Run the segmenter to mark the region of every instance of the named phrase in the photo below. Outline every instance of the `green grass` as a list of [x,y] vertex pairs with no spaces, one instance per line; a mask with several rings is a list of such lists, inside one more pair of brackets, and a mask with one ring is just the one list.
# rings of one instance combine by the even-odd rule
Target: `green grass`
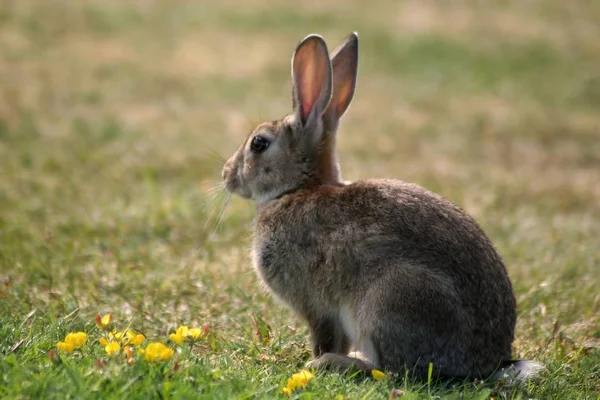
[[[9,0],[0,3],[0,351],[0,398],[276,398],[291,375],[309,359],[308,329],[261,289],[247,259],[253,204],[234,198],[217,224],[224,194],[210,192],[219,180],[223,157],[228,157],[255,123],[280,117],[291,107],[289,61],[296,43],[311,31],[323,34],[333,48],[349,31],[358,30],[361,40],[360,76],[355,100],[342,126],[338,144],[345,178],[394,177],[415,182],[449,197],[477,218],[504,257],[516,289],[519,307],[515,357],[537,359],[548,367],[539,378],[520,388],[500,383],[445,386],[405,381],[381,381],[319,372],[299,398],[388,398],[393,389],[403,389],[403,398],[510,399],[515,398],[600,399],[600,93],[599,6],[593,2],[507,2],[377,1],[369,3],[325,0],[309,6],[282,1],[208,2],[187,0],[146,2]],[[170,362],[154,365],[139,359],[130,367],[121,356],[110,360],[97,342],[96,313],[113,312],[118,324],[143,332],[149,341],[164,341],[179,325],[210,326],[211,338],[192,348],[181,347]],[[80,351],[50,360],[57,343],[72,331],[85,331],[90,339]],[[254,322],[270,332],[270,341],[260,340]]]

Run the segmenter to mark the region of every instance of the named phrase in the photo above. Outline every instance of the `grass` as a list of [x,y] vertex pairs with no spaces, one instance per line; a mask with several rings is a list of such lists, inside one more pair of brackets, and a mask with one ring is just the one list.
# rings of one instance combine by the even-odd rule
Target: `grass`
[[[504,257],[516,289],[519,307],[515,357],[539,359],[548,369],[525,387],[473,384],[446,387],[400,380],[379,382],[319,372],[299,398],[388,398],[394,389],[404,390],[403,398],[521,398],[600,399],[600,139],[599,8],[595,2],[530,1],[508,2],[375,1],[366,10],[361,2],[326,0],[309,5],[284,2],[119,1],[9,0],[0,4],[0,313],[0,397],[11,398],[277,398],[290,375],[300,370],[309,357],[307,328],[259,288],[247,256],[253,205],[233,198],[219,225],[216,220],[225,196],[210,191],[219,181],[222,158],[230,155],[254,123],[277,118],[290,110],[289,60],[296,43],[309,32],[322,33],[333,47],[348,31],[357,30],[361,38],[360,76],[355,100],[341,128],[339,144],[345,180],[388,176],[415,182],[449,197],[477,218]],[[148,341],[166,340],[179,325],[210,326],[212,336],[191,349],[182,346],[168,363],[150,365],[139,358],[130,368],[121,357],[109,360],[99,343],[94,316],[113,311],[117,323],[145,333]],[[73,331],[86,331],[89,342],[79,351],[50,360],[57,342]]]

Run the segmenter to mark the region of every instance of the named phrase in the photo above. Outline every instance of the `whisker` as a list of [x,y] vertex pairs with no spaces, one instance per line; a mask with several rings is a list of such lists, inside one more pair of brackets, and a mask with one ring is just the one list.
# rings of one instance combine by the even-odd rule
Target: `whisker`
[[216,224],[214,230],[208,238],[212,238],[222,225],[222,218],[224,214],[225,210],[228,205],[231,198],[231,192],[229,192],[225,201],[217,218]]
[[212,158],[215,161],[219,161],[220,163],[224,163],[228,160],[224,157],[215,149],[212,146],[205,144],[206,148],[202,153],[208,157]]
[[213,155],[215,156],[208,156],[207,159],[206,165],[212,176],[221,176],[222,170],[226,162],[225,160],[221,158],[218,154]]
[[215,186],[211,188],[206,192],[207,198],[213,202],[221,197],[222,194],[223,196],[226,192],[224,184],[220,184],[222,185]]
[[211,197],[216,193],[225,190],[225,182],[221,179],[208,179],[201,182],[200,184],[203,194],[207,195]]
[[225,183],[222,181],[212,181],[213,185],[209,188],[207,192],[212,192],[224,189],[225,187]]
[[223,191],[213,191],[215,192],[208,193],[207,198],[212,203],[220,199],[221,197],[224,193]]
[[218,214],[218,208],[217,203],[221,203],[220,202],[225,194],[226,196],[226,191],[215,191],[214,193],[210,193],[207,197],[209,201],[206,208],[210,208],[210,212],[205,221],[203,228],[206,231],[212,223],[215,215]]

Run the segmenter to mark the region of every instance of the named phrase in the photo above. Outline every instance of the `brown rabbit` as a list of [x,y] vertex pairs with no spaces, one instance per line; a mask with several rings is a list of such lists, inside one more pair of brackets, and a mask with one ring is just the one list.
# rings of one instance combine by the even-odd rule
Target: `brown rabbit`
[[400,372],[407,369],[417,377],[426,377],[431,362],[434,376],[461,378],[486,378],[504,368],[528,377],[541,367],[533,361],[512,361],[511,353],[516,317],[516,304],[511,283],[502,260],[486,235],[472,218],[451,202],[417,185],[390,179],[369,179],[347,184],[341,180],[335,145],[338,122],[349,106],[355,90],[358,60],[358,35],[352,32],[330,56],[325,42],[319,35],[309,35],[297,47],[292,60],[293,112],[279,121],[262,123],[251,133],[224,166],[223,175],[228,191],[257,201],[252,258],[257,273],[272,293],[307,322],[311,333],[313,359],[309,366],[345,369],[353,366],[366,371],[377,368]]

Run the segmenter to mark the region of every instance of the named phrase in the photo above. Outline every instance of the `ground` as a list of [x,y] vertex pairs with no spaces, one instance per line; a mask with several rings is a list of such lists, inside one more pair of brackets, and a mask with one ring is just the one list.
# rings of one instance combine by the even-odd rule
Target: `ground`
[[[503,384],[467,384],[454,387],[385,379],[379,381],[318,372],[305,389],[291,394],[305,398],[389,398],[394,388],[402,390],[403,398],[600,398],[600,24],[600,4],[590,1],[359,1],[326,0],[301,2],[276,1],[109,0],[4,0],[0,5],[0,396],[4,398],[269,398],[280,396],[289,376],[301,370],[309,355],[307,328],[261,289],[248,260],[253,204],[234,197],[220,218],[225,196],[219,188],[221,166],[255,123],[278,118],[291,109],[290,59],[297,42],[310,33],[321,33],[333,48],[351,30],[360,33],[359,79],[355,99],[341,126],[338,142],[344,180],[388,176],[414,182],[448,197],[472,214],[487,232],[505,260],[518,298],[518,321],[514,351],[516,357],[535,359],[547,365],[540,377],[519,389]],[[110,358],[100,344],[94,317],[111,312],[117,325],[144,333],[147,343],[158,340],[176,350],[169,361],[152,364],[134,353],[132,367],[120,353]],[[176,345],[168,337],[181,325],[210,329],[194,347]],[[86,332],[87,344],[70,354],[56,349],[68,332]]]

